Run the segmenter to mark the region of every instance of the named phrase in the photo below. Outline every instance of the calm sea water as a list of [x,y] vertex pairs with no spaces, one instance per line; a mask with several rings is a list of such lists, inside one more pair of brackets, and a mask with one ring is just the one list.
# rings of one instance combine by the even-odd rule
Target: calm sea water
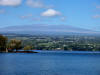
[[89,52],[73,52],[57,51],[40,51],[40,53],[33,53],[35,54],[27,53],[1,53],[0,56],[0,75],[100,75],[100,53],[96,52],[95,53]]

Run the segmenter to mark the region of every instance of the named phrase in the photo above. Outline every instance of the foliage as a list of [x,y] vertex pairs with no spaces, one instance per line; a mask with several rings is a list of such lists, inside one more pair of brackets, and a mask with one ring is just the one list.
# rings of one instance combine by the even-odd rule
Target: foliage
[[100,36],[88,35],[73,35],[59,36],[53,36],[55,35],[51,36],[43,36],[45,35],[39,36],[35,36],[35,35],[33,36],[29,35],[31,36],[21,35],[23,36],[15,35],[17,36],[13,35],[15,36],[6,36],[10,39],[8,40],[13,39],[22,40],[22,48],[24,48],[26,46],[32,46],[32,49],[41,50],[56,50],[60,49],[60,50],[75,51],[100,51]]
[[32,48],[33,47],[28,45],[23,48],[25,50],[31,50]]
[[21,49],[22,48],[22,44],[21,40],[11,39],[9,43],[8,44],[8,49],[15,50]]
[[0,52],[6,51],[6,48],[7,38],[1,35],[0,36]]

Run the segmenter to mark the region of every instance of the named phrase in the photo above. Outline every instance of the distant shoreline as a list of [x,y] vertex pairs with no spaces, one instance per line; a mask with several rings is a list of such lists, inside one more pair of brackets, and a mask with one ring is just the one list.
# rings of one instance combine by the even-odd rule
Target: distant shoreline
[[0,52],[1,53],[33,53],[46,52],[61,52],[72,53],[76,53],[74,54],[79,53],[100,53],[100,51],[71,51],[59,50],[20,50],[16,51],[9,51],[7,52],[3,51],[5,52]]
[[39,52],[31,51],[14,51],[10,52],[0,52],[1,53],[37,53]]

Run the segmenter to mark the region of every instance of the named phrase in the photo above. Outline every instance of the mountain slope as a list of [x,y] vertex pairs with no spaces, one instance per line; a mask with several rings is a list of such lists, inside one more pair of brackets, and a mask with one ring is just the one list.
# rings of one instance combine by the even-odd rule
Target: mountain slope
[[98,33],[98,32],[86,29],[79,28],[66,25],[41,25],[38,24],[34,25],[28,25],[16,26],[12,26],[1,28],[0,29],[1,34],[2,32],[5,33],[15,33],[28,34],[62,34],[75,33],[85,33],[83,34],[87,33],[91,34],[89,33]]

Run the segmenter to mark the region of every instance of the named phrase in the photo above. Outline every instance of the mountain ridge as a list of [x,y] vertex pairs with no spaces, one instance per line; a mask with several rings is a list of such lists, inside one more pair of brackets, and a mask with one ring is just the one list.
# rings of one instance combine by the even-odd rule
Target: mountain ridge
[[100,32],[87,29],[75,27],[67,25],[52,25],[38,24],[34,24],[30,25],[26,25],[16,26],[11,26],[0,28],[0,32],[2,33],[3,32],[7,33],[5,32],[10,33],[16,33],[29,34],[35,34],[33,33],[38,34],[63,34],[74,33],[72,34],[76,33],[80,33],[81,35],[81,33],[86,34],[96,34],[100,33]]

